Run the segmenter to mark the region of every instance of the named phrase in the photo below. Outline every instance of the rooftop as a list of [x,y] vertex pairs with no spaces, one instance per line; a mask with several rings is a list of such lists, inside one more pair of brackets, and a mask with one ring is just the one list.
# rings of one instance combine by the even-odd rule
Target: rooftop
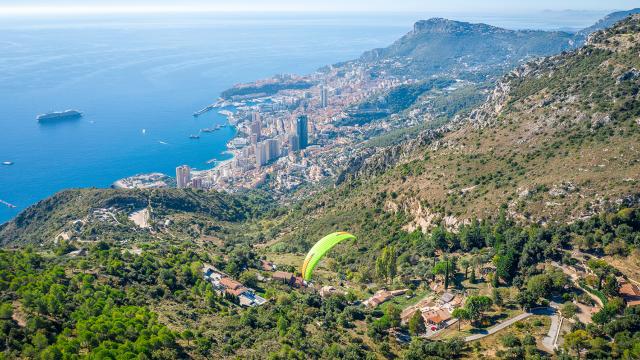
[[230,278],[226,277],[219,280],[220,284],[224,286],[224,287],[228,289],[233,290],[243,287],[244,286],[240,283]]
[[624,297],[629,296],[640,296],[640,289],[634,284],[628,283],[628,282],[621,285],[619,291],[620,295]]
[[429,323],[435,324],[439,324],[448,320],[451,319],[451,314],[447,311],[442,309],[434,311],[426,312],[422,314],[424,320]]

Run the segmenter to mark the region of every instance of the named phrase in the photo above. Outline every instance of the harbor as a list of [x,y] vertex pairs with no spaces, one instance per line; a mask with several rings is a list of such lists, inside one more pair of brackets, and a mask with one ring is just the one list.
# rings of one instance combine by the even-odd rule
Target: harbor
[[218,99],[215,103],[211,104],[208,105],[192,114],[195,118],[210,111],[216,108],[222,108],[230,105],[232,105],[222,99]]

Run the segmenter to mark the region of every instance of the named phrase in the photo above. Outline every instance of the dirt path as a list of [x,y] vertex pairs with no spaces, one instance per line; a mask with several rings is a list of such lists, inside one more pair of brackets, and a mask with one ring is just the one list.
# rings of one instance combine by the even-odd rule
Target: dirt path
[[149,210],[146,208],[132,213],[129,217],[137,226],[144,229],[145,228],[149,228],[150,226],[150,217]]
[[12,320],[16,321],[19,326],[24,327],[26,326],[26,315],[23,311],[22,306],[18,301],[14,301],[12,304],[13,308]]
[[605,306],[604,305],[602,301],[599,297],[583,288],[582,287],[579,282],[579,278],[577,274],[569,269],[561,265],[554,261],[553,260],[550,264],[557,268],[561,270],[567,275],[569,276],[576,287],[580,289],[591,297],[601,308]]

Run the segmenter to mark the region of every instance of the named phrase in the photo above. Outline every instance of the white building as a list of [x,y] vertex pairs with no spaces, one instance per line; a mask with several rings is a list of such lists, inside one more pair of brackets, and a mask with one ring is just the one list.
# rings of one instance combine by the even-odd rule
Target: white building
[[256,167],[260,167],[264,165],[268,162],[268,155],[267,142],[263,141],[264,142],[260,142],[255,145],[255,149]]
[[280,155],[280,148],[279,143],[277,139],[269,139],[267,140],[266,141],[267,151],[266,151],[268,155],[267,158],[267,162],[271,161],[279,157]]
[[323,108],[327,107],[328,103],[328,89],[323,85],[321,85],[320,88],[320,106]]
[[191,168],[187,165],[183,165],[176,168],[176,174],[177,188],[185,188],[189,186],[191,182]]
[[191,187],[195,189],[202,189],[204,188],[203,183],[203,179],[201,178],[193,178],[191,181]]

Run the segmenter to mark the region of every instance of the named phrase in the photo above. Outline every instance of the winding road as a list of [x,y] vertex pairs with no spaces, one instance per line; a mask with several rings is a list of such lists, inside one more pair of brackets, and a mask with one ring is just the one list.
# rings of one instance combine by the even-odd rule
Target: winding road
[[472,335],[465,337],[464,341],[467,342],[475,341],[498,332],[504,329],[517,322],[527,318],[534,313],[527,312],[516,316],[505,321],[492,327],[488,328],[477,334]]
[[533,315],[542,315],[551,317],[551,325],[547,335],[543,338],[542,343],[546,350],[550,352],[554,351],[557,340],[561,327],[562,321],[556,310],[558,304],[552,302],[550,307],[535,308],[528,312],[518,315],[492,327],[481,331],[482,332],[465,337],[464,341],[469,342],[481,339],[485,337],[496,333],[512,325],[517,322],[525,319]]

